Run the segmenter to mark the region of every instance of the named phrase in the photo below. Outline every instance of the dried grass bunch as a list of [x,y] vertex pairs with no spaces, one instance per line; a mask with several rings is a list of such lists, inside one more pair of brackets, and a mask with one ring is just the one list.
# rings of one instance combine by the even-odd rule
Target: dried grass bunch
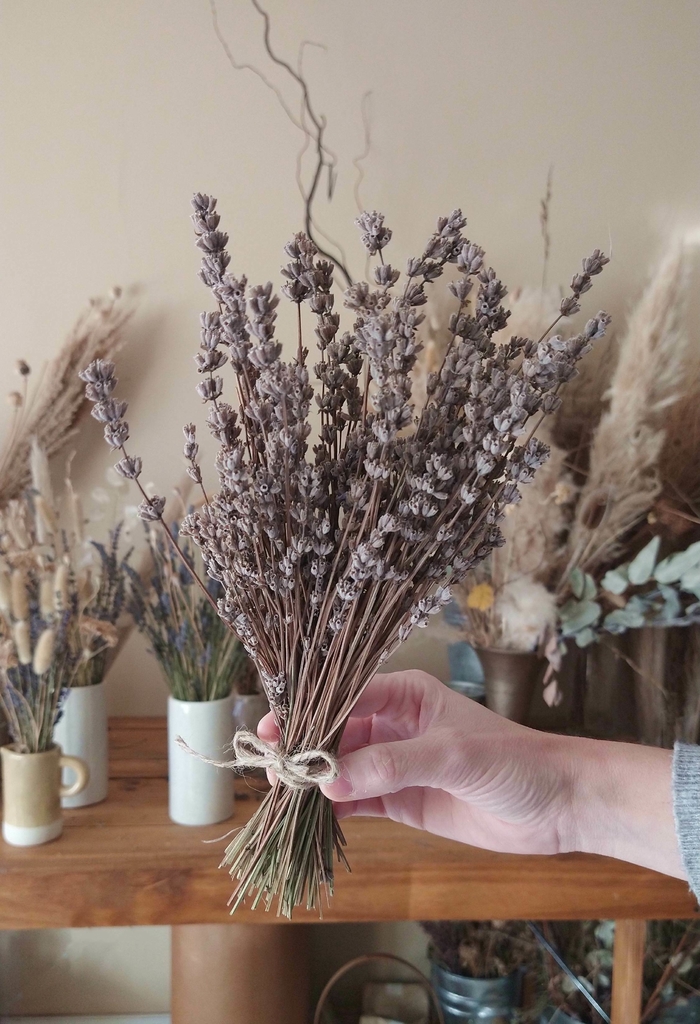
[[430,957],[442,967],[455,974],[481,979],[504,978],[519,968],[526,967],[539,958],[538,947],[526,921],[426,921],[421,923],[430,939]]
[[[129,608],[139,630],[146,636],[152,652],[160,664],[173,697],[185,701],[217,700],[229,696],[234,687],[250,690],[255,671],[240,642],[197,588],[193,576],[166,538],[150,524],[146,529],[147,543],[151,558],[150,573],[145,576],[128,567],[131,585]],[[178,541],[181,549],[192,565],[196,565],[196,551],[186,537]],[[208,592],[215,601],[223,596],[223,588],[215,579],[207,581]],[[179,522],[174,522],[170,528],[174,538],[179,539]]]
[[[201,277],[215,298],[216,310],[202,314],[198,394],[209,406],[208,426],[220,445],[216,461],[221,489],[181,524],[202,552],[208,575],[225,588],[218,611],[255,661],[282,735],[278,750],[263,748],[254,736],[235,744],[237,767],[253,754],[275,768],[278,779],[258,811],[227,847],[225,861],[238,884],[231,901],[234,909],[249,896],[290,916],[295,906],[320,907],[322,889],[332,892],[334,857],[345,863],[343,834],[318,784],[336,778],[338,744],[351,710],[374,673],[416,626],[421,627],[449,600],[448,581],[459,583],[504,539],[498,523],[545,460],[548,448],[527,427],[559,407],[558,389],[575,375],[577,362],[604,333],[610,318],[599,312],[575,337],[513,338],[497,347],[492,338],[507,322],[504,285],[485,263],[483,250],[462,236],[465,221],[460,210],[440,219],[421,256],[409,260],[404,275],[383,261],[392,234],[379,213],[364,213],[358,220],[365,248],[376,260],[373,282],[348,286],[343,301],[354,317],[351,331],[341,332],[333,289],[333,268],[300,233],[286,247],[283,293],[297,308],[296,358],[284,363],[275,331],[278,302],[271,283],[256,287],[233,275],[214,199],[198,193],[193,201],[196,241],[203,253]],[[116,380],[112,363],[97,360],[82,376],[110,446],[120,452],[119,473],[135,480],[144,495],[139,514],[162,524],[163,498],[147,494],[140,483],[141,459],[127,454],[126,404],[113,396]],[[439,369],[427,378],[425,403],[417,410],[412,403],[412,378],[427,291],[450,263],[458,274],[448,287],[457,304],[449,320],[450,341]],[[607,259],[597,250],[575,278],[556,319],[572,315]],[[202,483],[195,428],[185,427],[185,453],[193,480]],[[302,306],[309,306],[320,355],[309,372]],[[229,362],[238,409],[222,399],[224,380],[217,372]],[[318,441],[309,453],[311,403],[315,399],[321,415]],[[177,556],[191,568],[190,560],[178,545]]]
[[[651,514],[656,521],[672,520],[674,507],[683,516],[681,527],[687,529],[689,506],[697,520],[697,500],[700,495],[698,447],[698,399],[700,395],[700,346],[688,333],[685,321],[691,255],[695,246],[683,241],[669,245],[628,319],[626,330],[619,342],[619,353],[606,396],[607,405],[593,437],[587,472],[568,542],[566,569],[577,567],[599,579],[604,570],[634,553],[635,535]],[[665,499],[660,509],[656,507],[663,494]]]
[[58,354],[41,372],[35,386],[30,389],[31,369],[27,362],[20,359],[17,368],[21,383],[20,388],[9,393],[13,413],[8,436],[0,447],[0,508],[21,495],[31,482],[30,457],[33,438],[50,458],[75,434],[74,425],[85,399],[77,374],[96,358],[110,358],[121,348],[124,328],[131,315],[131,310],[120,289],[116,287],[108,297],[94,299],[79,317]]

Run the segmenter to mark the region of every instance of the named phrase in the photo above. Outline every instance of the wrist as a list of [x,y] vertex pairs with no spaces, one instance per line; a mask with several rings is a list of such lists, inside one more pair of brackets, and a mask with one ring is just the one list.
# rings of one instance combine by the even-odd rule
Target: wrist
[[672,786],[672,751],[632,744],[573,737],[560,737],[561,742],[558,754],[565,783],[564,790],[568,797],[562,810],[560,832],[562,852],[582,852],[599,854],[634,863],[678,877],[685,877],[675,832]]

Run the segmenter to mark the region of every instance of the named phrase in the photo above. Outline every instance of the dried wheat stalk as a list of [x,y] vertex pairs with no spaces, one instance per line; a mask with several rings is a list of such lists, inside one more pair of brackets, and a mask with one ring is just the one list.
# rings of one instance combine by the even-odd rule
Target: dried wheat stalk
[[123,341],[123,330],[131,315],[131,310],[123,298],[120,289],[114,289],[110,296],[93,300],[78,319],[60,351],[44,369],[32,393],[28,388],[30,369],[26,362],[20,361],[18,369],[23,382],[23,391],[11,392],[10,399],[15,410],[8,437],[0,449],[0,510],[12,499],[19,497],[31,480],[30,461],[33,437],[49,458],[60,450],[74,433],[74,424],[86,398],[77,374],[96,358],[111,358],[120,348]]

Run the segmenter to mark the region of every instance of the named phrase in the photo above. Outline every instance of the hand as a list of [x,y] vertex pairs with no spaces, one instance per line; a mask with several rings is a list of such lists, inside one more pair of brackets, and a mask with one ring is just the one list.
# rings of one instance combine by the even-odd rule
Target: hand
[[[368,686],[349,719],[340,747],[341,777],[322,791],[335,803],[338,816],[359,815],[383,816],[466,843],[502,852],[549,854],[574,850],[605,853],[682,876],[671,808],[670,752],[643,747],[541,733],[506,720],[453,691],[422,671],[378,675]],[[260,737],[272,743],[279,737],[270,714],[259,725]]]

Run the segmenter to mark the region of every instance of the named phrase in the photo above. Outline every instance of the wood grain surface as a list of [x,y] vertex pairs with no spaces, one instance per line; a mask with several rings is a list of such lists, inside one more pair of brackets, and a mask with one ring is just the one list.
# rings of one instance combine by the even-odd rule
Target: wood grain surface
[[[233,886],[226,871],[217,869],[226,844],[223,834],[243,824],[252,813],[266,784],[258,780],[237,780],[236,816],[222,825],[192,829],[170,823],[167,813],[167,770],[165,724],[163,719],[114,719],[110,727],[111,777],[108,801],[92,807],[65,811],[65,834],[57,841],[30,849],[17,849],[0,842],[0,929],[119,925],[225,923],[230,920],[226,903]],[[697,907],[685,883],[619,861],[587,855],[538,856],[532,857],[493,854],[378,819],[355,819],[344,823],[352,872],[338,871],[335,897],[323,913],[326,921],[364,921],[514,918],[567,919],[607,918],[646,919],[696,916]],[[266,924],[279,921],[274,912],[242,910],[237,913],[235,921]],[[316,914],[300,912],[294,920],[317,920]]]

